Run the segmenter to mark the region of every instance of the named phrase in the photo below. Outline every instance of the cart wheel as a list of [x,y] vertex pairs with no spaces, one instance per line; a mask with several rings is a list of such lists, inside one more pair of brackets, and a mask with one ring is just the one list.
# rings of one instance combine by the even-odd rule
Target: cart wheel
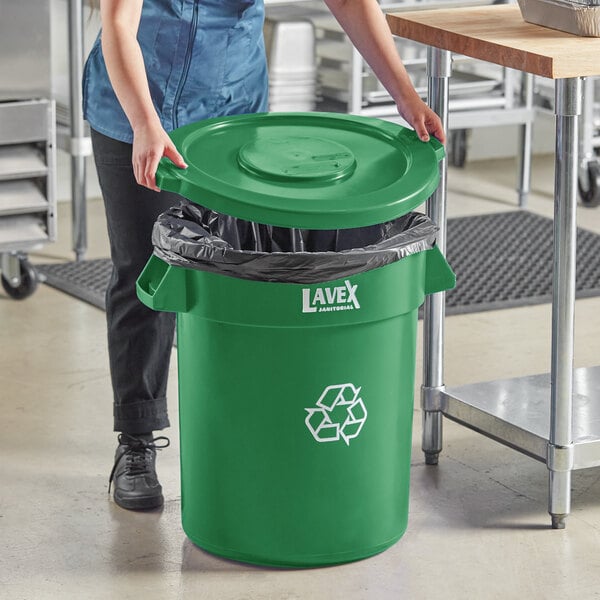
[[467,130],[465,129],[454,130],[450,135],[449,162],[453,167],[463,168],[466,162],[467,148]]
[[10,282],[3,274],[1,277],[2,287],[3,287],[8,296],[16,300],[21,300],[26,298],[33,294],[37,287],[39,279],[37,273],[29,261],[25,258],[20,258],[19,263],[21,274],[21,280],[19,285],[15,287]]
[[588,207],[596,207],[600,205],[600,161],[592,161],[588,163],[588,169],[587,173],[588,179],[588,185],[584,187],[579,179],[579,192],[582,205]]

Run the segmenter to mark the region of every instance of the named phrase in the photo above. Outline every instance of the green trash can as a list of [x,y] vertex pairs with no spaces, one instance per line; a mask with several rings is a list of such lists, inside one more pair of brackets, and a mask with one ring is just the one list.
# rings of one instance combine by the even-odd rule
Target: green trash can
[[[375,253],[372,244],[340,261],[340,276],[314,281],[310,253],[277,253],[276,260],[295,260],[293,272],[262,270],[254,252],[234,266],[220,244],[209,258],[199,253],[199,265],[152,256],[137,283],[138,296],[149,308],[177,312],[182,518],[185,534],[202,549],[228,558],[263,565],[307,567],[347,562],[371,556],[393,545],[407,529],[417,314],[426,294],[452,288],[455,277],[436,245],[404,256],[394,249],[381,264],[371,261]],[[407,129],[375,119],[323,113],[242,116],[207,121],[174,131],[172,137],[191,168],[183,172],[162,164],[157,175],[159,186],[179,193],[196,203],[241,219],[308,230],[361,227],[393,220],[424,202],[436,187],[443,148],[435,141],[424,145]],[[336,259],[336,252],[315,252],[314,260]],[[351,264],[357,253],[362,265]]]

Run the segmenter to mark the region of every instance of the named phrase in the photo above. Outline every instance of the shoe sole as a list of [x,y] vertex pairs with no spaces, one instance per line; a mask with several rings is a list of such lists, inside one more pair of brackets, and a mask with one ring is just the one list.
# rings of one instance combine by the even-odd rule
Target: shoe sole
[[135,499],[127,498],[121,498],[115,494],[114,499],[115,503],[122,508],[129,510],[144,510],[158,508],[164,505],[164,499],[162,495],[158,497],[156,496],[136,498]]

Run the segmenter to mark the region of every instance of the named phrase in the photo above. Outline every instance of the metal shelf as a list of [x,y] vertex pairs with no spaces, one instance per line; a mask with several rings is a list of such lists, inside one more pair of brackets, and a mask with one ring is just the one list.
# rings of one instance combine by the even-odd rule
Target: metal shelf
[[0,146],[0,182],[12,179],[23,179],[33,177],[41,177],[46,176],[48,172],[48,168],[45,161],[45,157],[36,146],[21,144],[15,145]]
[[49,207],[48,200],[40,189],[33,181],[27,179],[25,180],[0,182],[0,216],[20,214],[25,214],[37,212],[47,211]]
[[0,145],[45,141],[48,137],[48,133],[51,128],[48,122],[47,107],[47,101],[34,99],[34,100],[0,102]]
[[[479,95],[484,97],[477,101],[478,106],[488,107],[490,99],[495,96],[494,105],[506,106],[506,100],[501,94],[501,81],[467,72],[457,72],[450,85],[450,91],[451,99],[459,98],[463,99],[463,103],[455,107],[462,110],[473,106],[473,97]],[[324,95],[338,101],[347,103],[351,102],[350,83],[351,75],[346,66],[341,68],[323,67],[319,69],[320,78]],[[363,106],[368,106],[372,104],[392,104],[392,98],[371,73],[364,73],[362,77],[363,85]],[[424,98],[427,93],[427,88],[424,70],[422,75],[413,79],[416,91]],[[421,65],[421,61],[415,60],[413,64]],[[410,66],[410,61],[404,61],[405,65]]]
[[0,218],[0,252],[28,251],[42,244],[49,243],[50,239],[43,219],[36,215],[19,215]]
[[[547,463],[551,415],[550,400],[551,388],[550,373],[519,378],[479,383],[449,388],[440,394],[442,413],[448,418],[501,443],[543,462]],[[600,367],[574,369],[573,380],[573,422],[574,470],[600,466],[600,404],[595,401],[600,384]]]

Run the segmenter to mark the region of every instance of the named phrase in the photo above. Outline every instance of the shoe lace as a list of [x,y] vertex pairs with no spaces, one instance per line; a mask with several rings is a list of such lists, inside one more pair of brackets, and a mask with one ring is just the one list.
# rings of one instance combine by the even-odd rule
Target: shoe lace
[[151,455],[150,451],[160,450],[169,446],[170,442],[169,438],[165,436],[160,436],[147,440],[133,436],[129,434],[121,433],[118,437],[118,444],[124,446],[124,450],[117,456],[109,477],[109,483],[108,492],[110,493],[116,470],[125,458],[127,471],[131,475],[143,475],[150,472],[150,461]]

